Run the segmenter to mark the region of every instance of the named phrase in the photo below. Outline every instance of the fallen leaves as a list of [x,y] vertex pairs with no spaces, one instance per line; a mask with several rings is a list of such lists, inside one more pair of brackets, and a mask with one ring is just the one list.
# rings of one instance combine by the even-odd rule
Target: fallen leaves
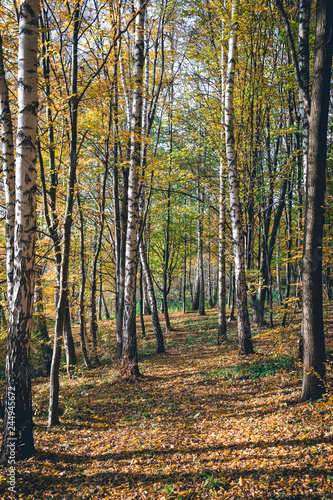
[[[105,366],[83,374],[80,378],[62,381],[62,404],[65,408],[60,428],[46,429],[45,413],[48,400],[48,380],[38,379],[34,385],[34,404],[38,404],[35,435],[37,455],[28,461],[17,464],[17,489],[21,498],[33,500],[50,499],[94,499],[155,500],[238,499],[309,498],[326,500],[333,498],[333,424],[331,411],[333,400],[331,394],[319,402],[299,404],[297,400],[300,388],[300,372],[297,366],[290,367],[290,353],[297,348],[297,332],[291,331],[283,337],[264,365],[257,354],[245,361],[238,358],[236,346],[229,344],[216,346],[216,312],[211,311],[204,320],[200,317],[200,333],[195,328],[198,316],[176,315],[172,318],[177,330],[168,334],[172,352],[162,356],[153,355],[153,339],[150,323],[143,346],[149,353],[140,364],[145,376],[130,384],[118,378],[115,369]],[[265,352],[274,342],[276,331],[261,331],[255,337],[256,349]],[[5,479],[7,470],[1,469],[0,498],[9,498]],[[112,345],[105,343],[102,350],[113,349]],[[332,371],[328,370],[330,388]],[[332,335],[327,342],[332,347]]]

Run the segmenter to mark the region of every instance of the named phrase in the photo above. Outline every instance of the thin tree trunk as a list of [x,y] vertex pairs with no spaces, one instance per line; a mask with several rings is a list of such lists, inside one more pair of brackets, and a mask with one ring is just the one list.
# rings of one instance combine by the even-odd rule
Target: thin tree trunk
[[233,266],[231,263],[230,267],[230,271],[229,292],[229,301],[228,299],[230,309],[228,321],[230,322],[235,320],[236,319],[234,315],[235,307],[235,274],[233,270]]
[[36,275],[35,296],[36,326],[37,334],[41,342],[42,352],[42,358],[45,369],[48,376],[50,372],[52,354],[52,350],[51,343],[48,332],[46,319],[44,311],[43,290],[41,283],[41,279],[42,269],[40,268],[36,270]]
[[288,204],[287,219],[287,250],[286,273],[286,291],[284,301],[284,312],[282,316],[281,322],[281,326],[285,328],[287,316],[288,310],[288,299],[290,298],[291,286],[291,262],[292,236],[292,189],[291,182],[289,182]]
[[73,375],[73,370],[77,363],[75,349],[74,341],[72,333],[71,322],[70,309],[69,300],[67,296],[67,300],[65,309],[64,328],[63,334],[64,340],[64,345],[66,360],[67,369],[67,373],[71,376]]
[[72,64],[71,87],[71,96],[69,101],[71,122],[70,158],[70,162],[66,201],[65,220],[63,230],[63,247],[60,274],[60,281],[59,298],[57,306],[54,341],[53,355],[50,378],[50,389],[48,425],[53,426],[59,424],[59,371],[61,355],[61,338],[63,333],[65,309],[68,297],[68,284],[69,262],[71,235],[71,230],[73,218],[74,194],[74,189],[76,177],[77,157],[77,131],[78,107],[77,84],[78,59],[77,55],[78,45],[78,39],[80,23],[80,3],[78,2],[75,8],[73,20],[74,24],[72,40]]
[[108,320],[110,319],[110,315],[107,305],[104,294],[103,293],[102,299],[103,297],[103,303],[106,319]]
[[[312,0],[300,0],[299,5],[299,22],[298,45],[298,55],[300,76],[305,93],[309,96],[310,85],[309,68],[310,70],[309,49],[309,31],[311,8]],[[302,94],[300,91],[299,93],[300,112],[302,123],[302,139],[303,161],[303,172],[304,190],[306,190],[307,179],[309,136],[309,117],[304,104]]]
[[[226,242],[225,233],[225,210],[224,199],[225,195],[224,160],[221,153],[220,160],[219,183],[219,242],[218,265],[218,334],[217,343],[219,344],[227,338],[226,313],[226,281],[225,276],[226,272],[225,259],[225,246]],[[221,46],[221,135],[221,152],[225,139],[224,123],[225,103],[225,61],[224,38],[224,21],[222,21],[221,34],[222,41]]]
[[91,366],[87,350],[86,341],[86,335],[85,312],[85,304],[84,300],[86,280],[85,265],[85,253],[84,230],[84,224],[79,190],[77,193],[77,200],[79,216],[80,226],[79,224],[80,236],[80,279],[79,302],[79,315],[80,337],[80,341],[84,364],[88,370]]
[[139,211],[139,195],[138,190],[140,162],[142,119],[143,65],[144,67],[144,34],[145,0],[138,0],[137,4],[139,11],[136,21],[134,61],[134,70],[133,70],[135,85],[133,99],[133,108],[131,132],[131,150],[129,170],[128,199],[128,216],[126,246],[125,263],[125,273],[124,306],[122,339],[123,343],[122,350],[122,363],[129,377],[134,376],[139,376],[136,329],[136,280],[138,260],[138,250],[137,245],[140,222]]
[[[198,177],[197,186],[198,206],[197,234],[198,244],[198,267],[199,289],[199,315],[204,317],[205,313],[205,291],[204,276],[203,253],[203,230],[202,219],[203,205],[201,197],[200,182]],[[199,168],[198,170],[198,175],[199,177]]]
[[108,172],[108,151],[107,153],[105,163],[102,191],[102,201],[100,209],[100,224],[97,245],[94,256],[93,261],[91,279],[91,298],[90,303],[91,315],[91,319],[90,328],[93,341],[93,352],[94,364],[98,366],[99,362],[97,351],[97,333],[98,329],[97,314],[96,302],[97,280],[97,271],[98,261],[101,249],[105,218],[105,210],[106,188],[106,184]]
[[152,313],[152,321],[154,330],[156,349],[156,353],[161,353],[165,352],[164,341],[163,334],[161,328],[158,314],[158,310],[156,298],[154,290],[153,282],[150,271],[148,263],[146,253],[146,249],[142,238],[139,244],[140,257],[142,268],[144,273],[145,279],[147,285],[147,289],[150,301],[150,306]]
[[192,301],[192,305],[191,310],[194,311],[198,311],[199,307],[200,299],[200,288],[199,269],[197,264],[196,272],[196,276],[194,280],[194,288]]
[[187,269],[187,221],[186,214],[185,212],[184,219],[184,251],[183,272],[183,285],[182,298],[183,304],[182,311],[184,315],[186,312],[186,283],[187,275],[186,277]]
[[[163,311],[165,319],[166,330],[171,331],[172,329],[169,316],[168,305],[168,300],[167,300],[169,288],[168,272],[169,270],[170,246],[170,236],[171,214],[171,184],[168,180],[167,195],[166,220],[165,235],[165,245],[163,259],[163,270],[162,291]],[[171,121],[172,117],[170,113],[169,120],[169,136],[170,140],[169,159],[169,177],[171,173],[172,161],[173,139],[173,127]],[[172,104],[173,97],[170,98]],[[173,90],[170,94],[173,96]]]
[[325,276],[326,292],[326,299],[329,301],[331,301],[332,297],[331,280],[330,271],[330,267],[327,263],[326,268]]
[[[122,209],[120,213],[119,184],[119,176],[118,153],[119,144],[118,133],[119,133],[118,126],[118,57],[117,50],[115,47],[114,84],[113,120],[114,124],[113,129],[114,134],[113,155],[113,190],[114,212],[114,228],[115,250],[115,280],[116,296],[115,300],[116,306],[116,332],[117,354],[118,358],[121,358],[122,352],[122,334],[124,287],[124,266],[125,244],[125,236],[127,221],[127,193],[128,189],[127,172],[123,168],[123,190]],[[103,296],[103,302],[105,306],[105,301]]]
[[145,332],[144,313],[144,309],[143,305],[144,300],[143,293],[143,275],[142,264],[140,267],[140,280],[139,284],[140,294],[140,305],[139,303],[140,309],[140,318],[142,334],[142,337],[145,337]]
[[236,296],[237,320],[238,328],[239,350],[239,355],[253,354],[253,350],[247,304],[244,252],[243,229],[242,224],[238,184],[237,161],[236,155],[234,133],[234,115],[233,98],[235,67],[237,40],[235,20],[235,11],[238,4],[236,0],[233,0],[232,7],[232,24],[229,43],[228,66],[225,98],[225,122],[226,146],[228,169],[229,188],[230,200],[230,212],[232,227],[233,248],[235,268]]
[[102,319],[102,303],[103,287],[102,276],[101,265],[100,263],[99,270],[99,291],[98,310],[98,318],[100,322]]
[[282,302],[281,286],[280,285],[281,281],[280,272],[280,239],[279,236],[277,242],[276,261],[276,279],[277,289],[278,305],[281,306]]

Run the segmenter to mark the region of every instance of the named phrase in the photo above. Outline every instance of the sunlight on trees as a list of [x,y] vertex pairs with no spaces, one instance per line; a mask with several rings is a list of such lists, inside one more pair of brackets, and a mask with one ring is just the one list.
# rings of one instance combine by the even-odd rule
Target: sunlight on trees
[[[269,1],[245,0],[181,0],[90,2],[26,1],[0,5],[0,106],[2,149],[2,182],[0,322],[1,409],[4,417],[2,460],[8,460],[11,435],[16,438],[15,459],[27,458],[34,453],[31,377],[49,376],[48,428],[61,424],[63,385],[109,367],[122,379],[136,383],[145,376],[146,355],[165,363],[177,348],[179,315],[183,315],[182,332],[195,320],[199,342],[201,326],[214,320],[212,347],[224,357],[237,342],[242,372],[272,353],[283,337],[294,335],[290,353],[302,369],[302,389],[298,383],[301,402],[321,399],[331,386],[327,354],[331,344],[330,330],[325,327],[325,311],[332,298],[332,103],[330,99],[332,55],[333,8],[329,0]],[[259,336],[267,333],[273,341],[266,354],[258,354]],[[141,352],[152,337],[155,348],[148,354]]]

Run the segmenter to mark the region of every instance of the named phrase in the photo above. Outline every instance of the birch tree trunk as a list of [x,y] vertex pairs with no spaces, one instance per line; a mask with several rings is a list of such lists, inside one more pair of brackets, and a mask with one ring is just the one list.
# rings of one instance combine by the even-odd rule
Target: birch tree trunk
[[122,205],[120,209],[119,188],[120,183],[119,178],[118,152],[119,146],[118,108],[118,47],[115,47],[114,81],[113,112],[113,133],[114,137],[113,152],[113,189],[114,211],[115,256],[116,305],[116,331],[117,353],[119,359],[122,355],[122,338],[123,316],[124,294],[124,280],[125,250],[127,219],[128,173],[126,168],[121,169],[123,174],[122,191]]
[[15,205],[14,263],[13,286],[10,307],[6,365],[6,384],[4,404],[4,434],[1,453],[2,460],[8,458],[13,450],[17,459],[29,457],[34,453],[30,367],[29,360],[32,312],[33,308],[35,272],[36,208],[36,151],[35,147],[37,126],[37,60],[39,4],[38,0],[27,0],[20,3],[18,50],[18,115],[17,119]]
[[74,341],[72,333],[70,307],[69,298],[67,298],[65,309],[64,320],[63,335],[64,347],[66,359],[67,371],[68,375],[73,376],[74,368],[77,363],[75,349]]
[[2,153],[2,160],[3,180],[5,193],[6,213],[6,266],[7,286],[8,318],[10,324],[10,305],[12,300],[13,286],[14,250],[15,205],[15,169],[14,146],[12,123],[7,83],[6,81],[3,60],[2,38],[0,33],[0,111],[1,131]]
[[[225,192],[224,169],[224,160],[221,152],[220,162],[219,183],[219,243],[218,266],[218,336],[217,343],[219,344],[227,338],[226,317],[226,290],[225,267],[225,246],[226,242],[225,235],[225,209],[224,202]],[[221,52],[221,151],[225,140],[224,127],[225,95],[225,85],[224,70],[225,62],[224,39],[224,22],[222,19],[221,39],[222,37]]]
[[235,275],[232,264],[230,264],[229,288],[228,301],[228,305],[230,309],[229,313],[228,322],[236,321],[235,320],[234,312],[235,308]]
[[143,69],[144,65],[144,34],[145,0],[137,0],[137,7],[139,11],[136,20],[134,60],[134,70],[133,70],[135,85],[133,99],[133,106],[131,136],[131,147],[128,186],[128,216],[126,246],[125,261],[124,304],[122,339],[122,362],[127,371],[128,376],[139,376],[136,330],[136,290],[138,255],[137,239],[140,224],[139,209],[139,195],[138,191],[140,164],[142,118]]
[[233,0],[232,7],[232,23],[229,42],[228,64],[225,97],[225,124],[226,146],[230,200],[230,212],[232,227],[233,248],[235,269],[236,301],[238,331],[239,347],[239,355],[253,354],[253,350],[247,304],[244,251],[243,229],[239,194],[236,151],[235,147],[234,130],[234,114],[233,97],[237,40],[237,29],[235,21],[236,9],[238,4],[237,0]]
[[[299,23],[298,46],[300,76],[306,95],[309,96],[309,30],[311,6],[312,0],[300,0],[299,5]],[[309,137],[309,117],[307,111],[307,107],[303,100],[301,91],[299,93],[300,107],[300,111],[302,123],[302,139],[303,161],[303,172],[304,190],[306,190],[308,157]]]
[[303,253],[303,334],[304,342],[302,400],[317,399],[325,392],[325,351],[322,296],[322,245],[324,218],[324,203],[326,184],[325,180],[326,166],[327,133],[332,57],[333,5],[331,0],[318,0],[316,7],[316,38],[314,55],[312,97],[309,125],[309,148],[305,214],[305,225]]

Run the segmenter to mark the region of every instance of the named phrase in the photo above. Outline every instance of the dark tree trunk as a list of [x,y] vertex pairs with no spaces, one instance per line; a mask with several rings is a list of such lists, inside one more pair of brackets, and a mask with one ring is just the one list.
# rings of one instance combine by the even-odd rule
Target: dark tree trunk
[[289,182],[288,203],[288,208],[286,216],[287,216],[287,251],[286,274],[286,289],[284,301],[284,312],[282,316],[281,322],[281,326],[285,327],[286,323],[287,315],[289,307],[288,306],[288,299],[290,298],[291,288],[291,260],[292,238],[292,184],[293,183]]
[[142,264],[140,267],[140,279],[139,283],[140,295],[140,305],[139,303],[140,311],[140,319],[142,334],[143,337],[145,337],[145,332],[144,313],[144,303],[143,284],[143,275]]
[[233,266],[231,263],[230,268],[229,289],[229,294],[228,298],[229,308],[229,310],[230,308],[228,322],[235,321],[235,319],[236,319],[234,314],[235,308],[235,275],[233,270]]
[[107,151],[105,160],[103,182],[101,195],[102,199],[99,216],[100,220],[99,226],[99,230],[97,238],[97,243],[93,260],[91,278],[91,297],[90,301],[91,317],[90,328],[93,341],[93,356],[95,365],[99,365],[99,360],[97,352],[97,334],[98,330],[97,313],[97,300],[96,296],[97,292],[97,279],[98,261],[102,245],[102,239],[104,230],[105,212],[106,186],[108,171],[108,151]]
[[60,272],[60,280],[59,299],[57,305],[53,354],[50,377],[50,390],[48,426],[59,425],[59,371],[61,355],[61,338],[63,333],[65,310],[68,298],[68,286],[69,260],[71,240],[71,230],[73,219],[74,195],[74,190],[76,178],[77,160],[77,133],[78,107],[79,103],[77,93],[78,56],[77,58],[81,10],[79,1],[75,7],[73,19],[72,52],[71,95],[69,101],[70,118],[71,118],[70,162],[66,200],[65,219],[63,229],[63,247]]
[[326,164],[327,134],[330,87],[332,61],[333,29],[333,5],[331,0],[317,0],[316,9],[316,36],[314,57],[312,95],[311,109],[309,123],[309,145],[308,168],[306,195],[302,277],[303,305],[304,368],[301,400],[318,399],[325,391],[325,350],[322,295],[322,245],[324,217],[325,180]]
[[199,310],[200,296],[200,280],[198,274],[198,267],[197,270],[197,275],[195,279],[194,286],[194,290],[193,295],[191,311],[197,311]]
[[120,225],[121,229],[119,237],[119,257],[117,260],[118,263],[116,269],[116,331],[117,353],[118,357],[122,357],[123,340],[122,336],[123,330],[124,299],[125,268],[126,235],[126,230],[128,218],[128,173],[127,169],[123,169],[122,172],[123,176],[122,197],[122,207]]
[[77,193],[77,201],[79,214],[80,228],[80,280],[79,303],[79,315],[80,337],[80,341],[81,347],[84,363],[87,369],[91,369],[91,366],[87,350],[86,341],[86,335],[85,312],[85,303],[84,299],[85,291],[86,280],[85,265],[85,252],[84,229],[84,223],[79,190]]
[[187,271],[187,224],[186,213],[184,216],[184,251],[183,272],[183,281],[182,300],[183,304],[182,309],[183,314],[185,314],[186,310],[186,285],[187,275],[186,277]]
[[[169,316],[168,305],[168,298],[169,284],[168,273],[169,269],[170,247],[170,229],[171,211],[170,207],[171,201],[171,185],[169,181],[168,186],[167,213],[167,217],[165,233],[165,242],[164,255],[163,268],[162,291],[163,311],[165,319],[166,330],[171,331],[172,329]],[[171,166],[168,171],[171,172]]]
[[102,319],[102,308],[103,302],[102,298],[103,292],[103,285],[102,276],[101,265],[100,263],[99,270],[99,287],[98,306],[98,318],[100,322]]
[[102,295],[103,301],[103,305],[105,313],[106,319],[108,320],[110,319],[110,315],[107,305],[104,294]]
[[71,324],[70,307],[68,297],[67,299],[65,310],[64,327],[63,335],[64,337],[64,345],[66,357],[67,371],[69,375],[73,375],[73,370],[77,363],[74,342],[72,333]]
[[198,210],[199,215],[197,223],[197,228],[198,250],[198,269],[199,291],[199,315],[204,317],[205,313],[205,291],[204,274],[203,251],[203,236],[202,213],[202,209],[203,203],[202,203],[200,186],[199,179],[197,182]]
[[326,293],[326,297],[329,302],[332,298],[332,290],[331,283],[330,270],[330,266],[327,264],[325,275]]
[[152,321],[154,330],[156,349],[156,353],[161,353],[165,352],[163,333],[162,332],[159,319],[156,298],[154,290],[153,282],[150,271],[146,255],[146,249],[143,240],[141,240],[139,246],[140,256],[142,268],[145,276],[145,280],[147,284],[147,290],[149,295],[151,311],[152,311]]
[[36,272],[36,288],[35,292],[36,298],[36,316],[35,318],[36,332],[41,342],[42,350],[42,358],[45,369],[48,376],[50,371],[52,356],[52,348],[51,343],[48,332],[46,319],[44,311],[43,295],[43,291],[40,277],[42,272],[40,268]]

